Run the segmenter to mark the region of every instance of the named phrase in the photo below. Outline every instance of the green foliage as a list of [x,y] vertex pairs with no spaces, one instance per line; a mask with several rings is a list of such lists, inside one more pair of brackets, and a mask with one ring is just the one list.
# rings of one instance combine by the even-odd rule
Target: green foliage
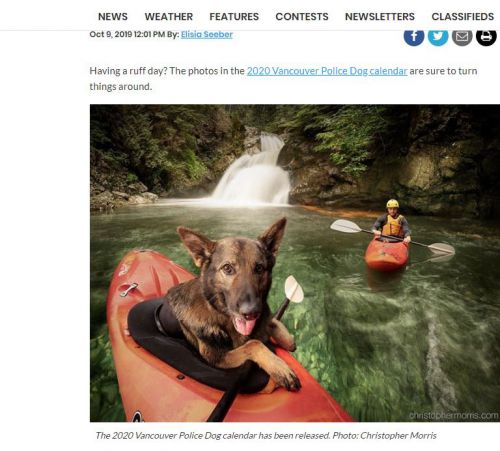
[[221,118],[221,107],[213,106],[171,105],[149,106],[139,106],[135,105],[115,106],[102,105],[91,107],[91,162],[103,161],[112,167],[119,165],[128,169],[127,182],[142,181],[153,191],[163,191],[177,184],[201,180],[207,171],[202,148],[199,145],[200,135],[210,120],[215,121]]
[[195,180],[199,180],[203,177],[207,170],[206,166],[198,159],[193,149],[186,149],[184,157],[186,165],[186,170],[187,176],[191,179]]
[[217,144],[226,137],[234,145],[239,142],[237,132],[243,128],[243,124],[257,127],[267,131],[285,132],[315,144],[313,151],[328,152],[333,163],[340,167],[346,174],[357,177],[367,169],[367,164],[382,142],[392,120],[389,107],[365,105],[340,106],[336,105],[231,105],[226,106],[208,105],[102,105],[91,107],[91,161],[102,160],[109,166],[120,165],[147,185],[149,189],[157,192],[201,181],[213,163],[217,152],[226,152],[232,148],[219,148]]
[[128,173],[127,176],[127,183],[132,184],[130,183],[134,183],[138,181],[138,176],[132,173]]
[[308,137],[314,138],[316,134],[324,130],[324,119],[332,116],[338,111],[339,107],[330,105],[285,105],[278,107],[278,115],[277,124],[279,128],[284,129],[294,134],[299,134]]
[[366,162],[370,156],[370,149],[386,128],[386,122],[383,117],[385,107],[375,106],[345,106],[333,115],[322,118],[318,123],[323,126],[324,131],[316,134],[316,139],[320,142],[314,149],[319,152],[328,151],[333,162],[343,168],[344,172],[354,176],[359,176],[367,169]]
[[247,126],[256,127],[269,132],[275,131],[276,127],[276,121],[279,117],[277,113],[280,107],[275,105],[231,105],[224,107],[229,109],[235,116]]
[[125,421],[125,417],[122,405],[117,382],[109,337],[105,334],[90,340],[90,358],[91,372],[90,395],[90,421]]
[[280,117],[278,123],[279,127],[291,133],[313,140],[317,143],[313,149],[318,152],[329,152],[332,162],[340,167],[347,174],[356,177],[362,174],[367,168],[367,162],[372,156],[372,150],[382,139],[388,128],[389,121],[386,116],[387,107],[358,105],[348,106],[314,105],[304,105],[300,106],[284,106],[279,108],[278,113]]

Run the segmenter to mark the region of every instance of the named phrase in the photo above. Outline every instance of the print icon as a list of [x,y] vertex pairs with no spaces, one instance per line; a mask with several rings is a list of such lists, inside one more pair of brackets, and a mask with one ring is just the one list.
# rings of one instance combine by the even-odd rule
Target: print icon
[[452,34],[452,38],[455,44],[459,46],[465,46],[472,42],[473,36],[473,35],[472,31],[465,31],[461,30],[463,31],[453,31]]
[[430,43],[435,46],[441,46],[445,44],[448,40],[449,34],[448,36],[448,31],[442,30],[432,30],[428,32],[428,38]]
[[485,46],[490,46],[494,44],[497,38],[497,34],[496,31],[492,31],[480,30],[476,32],[476,39],[480,45]]
[[407,44],[411,46],[418,46],[424,41],[425,35],[424,31],[420,30],[408,30],[404,32],[404,39]]

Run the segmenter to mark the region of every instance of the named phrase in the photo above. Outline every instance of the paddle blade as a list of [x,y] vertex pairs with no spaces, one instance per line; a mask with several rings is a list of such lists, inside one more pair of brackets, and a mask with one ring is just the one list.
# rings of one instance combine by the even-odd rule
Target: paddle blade
[[432,262],[436,263],[449,261],[450,260],[454,257],[454,254],[440,254],[435,257],[430,258],[429,261]]
[[357,233],[361,231],[361,228],[355,223],[354,222],[342,219],[340,219],[333,222],[330,227],[333,231],[334,230],[347,233]]
[[298,303],[302,302],[304,295],[302,287],[291,274],[285,281],[285,290],[286,298],[290,300],[291,302]]
[[455,250],[453,246],[443,243],[434,243],[428,246],[428,247],[433,253],[440,254],[454,255],[455,254]]

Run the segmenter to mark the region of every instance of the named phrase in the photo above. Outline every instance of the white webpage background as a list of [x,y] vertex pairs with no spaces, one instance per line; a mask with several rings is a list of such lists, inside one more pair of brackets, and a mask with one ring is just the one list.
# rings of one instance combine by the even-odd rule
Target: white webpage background
[[[168,446],[250,449],[263,444],[256,442],[151,443],[101,442],[95,440],[95,430],[214,430],[214,425],[89,424],[89,226],[88,191],[89,163],[89,103],[389,103],[499,104],[500,41],[490,48],[476,45],[432,47],[428,42],[414,49],[403,43],[403,29],[499,29],[500,10],[498,1],[294,1],[202,1],[83,1],[27,1],[3,2],[0,7],[1,89],[2,212],[3,298],[1,397],[2,431],[0,445],[3,449],[117,449],[146,448],[164,449]],[[206,77],[174,78],[154,83],[154,91],[121,93],[89,92],[89,66],[130,66],[235,67],[262,66],[331,66],[476,67],[480,73],[475,77],[452,78],[288,78]],[[424,442],[280,442],[275,446],[328,448],[339,446],[353,448],[369,446],[373,449],[468,448],[487,445],[498,446],[498,423],[482,424],[371,424],[326,425],[217,425],[217,430],[258,431],[406,431],[439,432],[439,440]],[[89,38],[90,30],[160,29],[188,29],[235,30],[235,39],[229,41],[103,40]],[[270,12],[259,23],[215,23],[196,19],[195,24],[147,24],[142,19],[143,12],[168,10],[194,10],[198,17],[208,17],[208,11],[249,11]],[[415,11],[419,17],[412,23],[384,22],[343,22],[344,11]],[[497,18],[488,25],[476,22],[438,24],[429,19],[432,11],[494,11]],[[331,23],[275,23],[272,12],[277,11],[329,11]],[[96,14],[101,11],[127,11],[130,18],[126,23],[98,23]]]

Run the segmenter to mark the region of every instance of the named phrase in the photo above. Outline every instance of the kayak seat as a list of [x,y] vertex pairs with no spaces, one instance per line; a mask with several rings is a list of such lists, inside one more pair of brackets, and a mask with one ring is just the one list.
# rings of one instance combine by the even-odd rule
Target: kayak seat
[[[162,321],[163,327],[161,331],[158,326],[158,310],[163,303],[163,299],[153,299],[137,303],[128,313],[128,329],[130,334],[139,345],[181,373],[199,382],[219,390],[226,391],[238,377],[239,368],[229,369],[221,369],[210,366],[200,355],[196,349],[183,337],[181,329],[172,313],[168,322]],[[267,373],[255,365],[254,369],[239,390],[243,393],[255,393],[260,391],[267,385],[269,378]],[[162,320],[166,317],[162,308]]]

